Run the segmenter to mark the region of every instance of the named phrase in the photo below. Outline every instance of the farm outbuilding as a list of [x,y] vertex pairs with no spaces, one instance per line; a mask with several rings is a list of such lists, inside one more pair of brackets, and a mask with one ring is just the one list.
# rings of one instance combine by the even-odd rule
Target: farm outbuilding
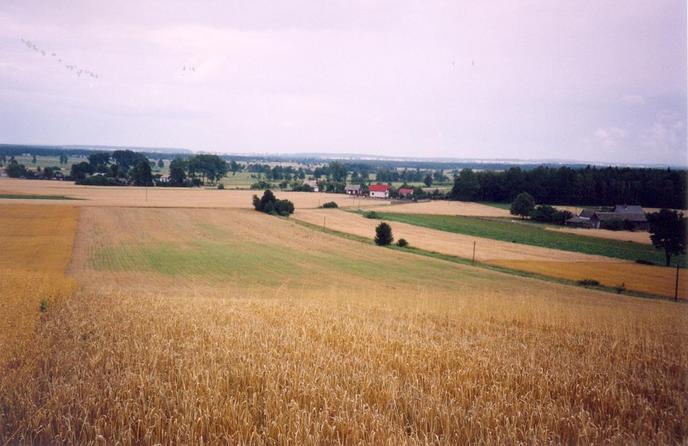
[[600,211],[588,209],[583,209],[578,216],[574,216],[566,221],[565,224],[570,227],[589,228],[599,229],[617,222],[623,223],[626,228],[634,230],[648,230],[648,225],[645,213],[641,206],[616,205],[611,211]]
[[411,188],[400,188],[398,191],[399,197],[404,198],[410,198],[413,194],[413,189]]
[[389,193],[390,189],[389,185],[382,184],[369,185],[369,196],[372,198],[385,198],[383,199],[389,198]]
[[351,184],[345,186],[345,192],[347,195],[351,195],[356,196],[361,195],[362,191],[361,185],[359,184]]

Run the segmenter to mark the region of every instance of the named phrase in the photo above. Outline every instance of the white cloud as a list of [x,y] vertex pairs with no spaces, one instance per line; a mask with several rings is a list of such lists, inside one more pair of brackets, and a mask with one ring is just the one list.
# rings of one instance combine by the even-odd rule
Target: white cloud
[[686,155],[686,129],[685,118],[676,113],[662,112],[657,117],[654,123],[648,128],[641,133],[641,143],[648,148],[665,152],[669,151],[679,153],[683,153],[684,158]]
[[627,136],[627,132],[623,129],[616,127],[598,128],[594,133],[595,139],[599,145],[605,148],[613,148],[620,147],[625,140]]

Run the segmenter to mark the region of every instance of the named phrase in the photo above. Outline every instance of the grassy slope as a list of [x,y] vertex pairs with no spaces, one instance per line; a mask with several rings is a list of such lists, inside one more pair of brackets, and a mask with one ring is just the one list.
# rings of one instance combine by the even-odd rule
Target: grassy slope
[[[346,285],[348,278],[356,278],[370,281],[416,285],[420,282],[426,285],[454,287],[457,281],[480,273],[470,270],[457,270],[454,264],[438,261],[423,261],[416,263],[404,254],[390,258],[388,251],[380,249],[362,250],[358,245],[348,245],[348,249],[340,249],[330,241],[314,242],[310,245],[297,247],[262,239],[257,235],[250,238],[233,233],[231,225],[214,224],[193,219],[193,224],[185,223],[172,241],[152,241],[153,228],[144,228],[139,239],[110,243],[104,237],[100,239],[101,244],[90,252],[89,264],[97,271],[130,272],[142,272],[153,273],[172,278],[195,278],[212,283],[228,281],[244,285],[276,286],[285,282],[321,281],[325,284],[331,284],[332,279]],[[304,237],[311,238],[311,232],[297,225],[287,224],[277,218],[270,218],[265,221],[277,226],[279,233],[290,234],[294,231]],[[240,220],[235,224],[251,224]]]
[[[663,251],[656,250],[651,246],[637,243],[605,239],[551,231],[547,231],[543,225],[525,222],[517,223],[502,219],[493,219],[473,217],[406,214],[377,213],[382,219],[401,222],[439,230],[504,241],[510,241],[530,245],[611,257],[634,261],[640,259],[651,261],[661,265],[664,260]],[[685,266],[685,256],[671,258],[673,264],[678,260]]]

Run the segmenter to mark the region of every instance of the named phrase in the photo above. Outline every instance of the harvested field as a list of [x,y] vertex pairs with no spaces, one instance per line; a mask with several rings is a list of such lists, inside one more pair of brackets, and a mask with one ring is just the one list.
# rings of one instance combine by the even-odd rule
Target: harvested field
[[[200,188],[135,187],[97,186],[79,186],[70,182],[54,181],[21,180],[4,178],[0,180],[0,194],[19,194],[64,196],[81,200],[61,202],[72,206],[167,207],[213,208],[243,208],[248,209],[252,207],[251,201],[254,194],[262,195],[262,191],[240,190],[223,190]],[[297,208],[316,208],[328,201],[334,201],[343,207],[354,205],[354,200],[342,194],[294,192],[275,192],[278,197],[291,200]],[[370,205],[379,205],[381,201],[372,199],[355,199],[356,207],[366,207]],[[26,203],[49,203],[56,204],[58,200],[27,199]],[[11,202],[25,202],[19,199],[12,199]],[[9,201],[0,199],[0,203]]]
[[[476,242],[476,261],[487,261],[499,259],[520,260],[587,261],[605,262],[614,260],[604,257],[564,251],[494,240],[431,229],[393,221],[392,226],[395,239],[404,238],[413,246],[430,251],[467,258],[471,258],[473,251],[473,243]],[[364,218],[360,215],[335,209],[324,209],[302,210],[297,209],[294,218],[313,224],[331,229],[372,239],[375,233],[375,228],[382,220]]]
[[[243,210],[83,208],[71,270],[80,283],[79,294],[45,317],[26,353],[26,365],[0,373],[0,441],[23,443],[91,443],[154,444],[158,443],[351,444],[679,443],[688,439],[688,346],[675,340],[688,336],[688,315],[679,304],[624,297],[488,271],[368,245],[305,228],[291,221]],[[210,248],[197,253],[196,240]],[[164,245],[164,256],[154,249]]]
[[614,240],[627,241],[646,244],[651,244],[650,235],[648,232],[642,231],[614,231],[603,229],[591,229],[577,228],[561,227],[547,226],[545,230],[574,234],[584,236],[596,237]]
[[[674,297],[676,269],[657,266],[643,265],[625,262],[616,263],[604,262],[552,262],[512,260],[495,260],[488,263],[519,270],[541,274],[548,276],[572,280],[594,279],[606,286],[617,287],[621,286],[632,290],[670,297]],[[682,269],[679,275],[679,297],[683,299],[688,298],[688,270]]]
[[483,204],[471,202],[436,200],[435,201],[377,206],[371,207],[368,209],[383,212],[393,213],[412,214],[447,215],[475,216],[484,217],[511,217],[510,212],[507,210]]

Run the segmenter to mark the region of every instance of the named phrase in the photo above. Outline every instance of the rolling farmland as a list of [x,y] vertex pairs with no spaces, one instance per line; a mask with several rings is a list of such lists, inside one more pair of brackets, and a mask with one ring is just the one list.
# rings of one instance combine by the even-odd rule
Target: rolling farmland
[[[179,201],[179,207],[111,207],[117,196],[103,206],[31,205],[3,205],[2,226],[15,228],[0,239],[19,254],[0,267],[24,265],[21,278],[2,277],[24,304],[11,309],[32,322],[0,379],[0,440],[21,443],[73,443],[118,442],[125,444],[188,443],[385,443],[389,444],[526,443],[673,443],[688,438],[688,366],[688,348],[678,340],[688,335],[688,317],[681,304],[636,298],[516,276],[384,248],[320,231],[295,221],[237,208],[189,208],[191,203]],[[495,261],[552,261],[561,251],[529,246],[506,250],[515,244],[492,241]],[[302,209],[295,217],[345,228],[355,221],[367,225],[378,223],[340,210]],[[463,252],[462,235],[408,225],[393,225],[416,246],[424,233],[449,237],[433,242]],[[39,312],[40,279],[62,297]],[[579,262],[599,258],[571,252]],[[618,264],[602,257],[599,269]]]

